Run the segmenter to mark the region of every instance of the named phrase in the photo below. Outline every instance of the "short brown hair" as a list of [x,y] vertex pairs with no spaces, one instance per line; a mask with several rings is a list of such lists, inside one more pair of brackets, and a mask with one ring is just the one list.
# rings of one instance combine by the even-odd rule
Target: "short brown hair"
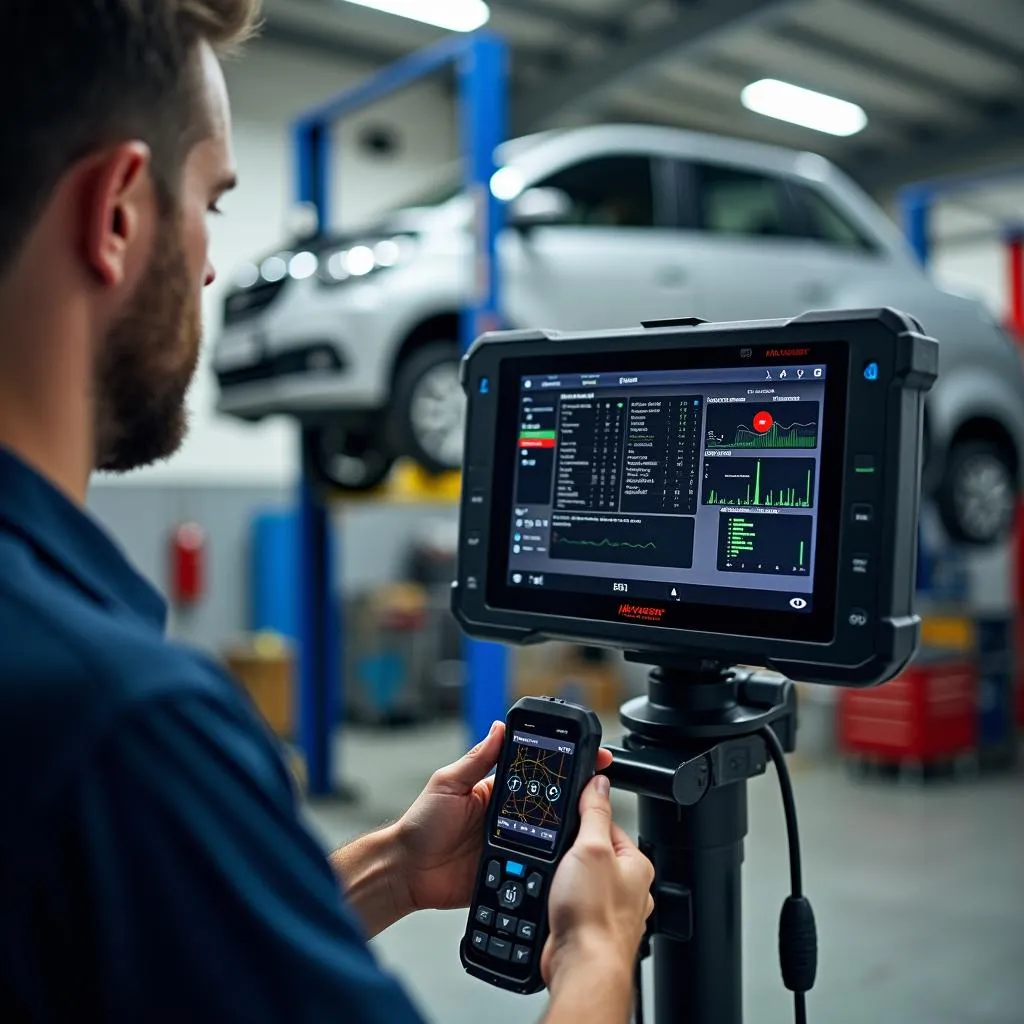
[[197,86],[197,52],[202,40],[222,54],[235,48],[254,31],[260,0],[16,0],[6,5],[0,28],[0,79],[6,99],[0,106],[0,273],[12,260],[59,180],[73,164],[93,150],[127,139],[141,139],[151,147],[153,174],[163,195],[174,196],[186,154],[203,131]]

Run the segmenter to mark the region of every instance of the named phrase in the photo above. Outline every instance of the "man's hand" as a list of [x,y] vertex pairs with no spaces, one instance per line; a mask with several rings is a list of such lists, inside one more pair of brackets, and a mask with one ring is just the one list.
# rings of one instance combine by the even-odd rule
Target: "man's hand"
[[592,1022],[625,1021],[629,1015],[633,969],[646,921],[655,906],[650,893],[655,869],[624,831],[612,821],[607,778],[597,777],[586,787],[580,801],[581,823],[577,840],[560,863],[553,880],[549,898],[550,933],[541,958],[541,970],[553,998],[546,1021],[550,1024],[586,1019]]
[[[456,762],[435,771],[422,793],[394,827],[399,850],[397,861],[411,909],[450,909],[467,907],[472,899],[477,868],[483,851],[485,814],[495,781],[487,776],[495,766],[504,740],[505,728],[503,722],[495,722],[487,736]],[[608,751],[600,750],[597,759],[598,771],[606,768],[613,759]]]

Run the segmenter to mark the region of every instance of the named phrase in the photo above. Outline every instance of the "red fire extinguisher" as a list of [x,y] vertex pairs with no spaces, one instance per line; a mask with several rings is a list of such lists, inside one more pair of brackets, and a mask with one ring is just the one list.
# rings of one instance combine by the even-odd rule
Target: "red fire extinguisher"
[[194,606],[201,600],[205,586],[205,571],[206,535],[202,527],[192,521],[178,526],[172,531],[171,544],[169,599],[178,608]]

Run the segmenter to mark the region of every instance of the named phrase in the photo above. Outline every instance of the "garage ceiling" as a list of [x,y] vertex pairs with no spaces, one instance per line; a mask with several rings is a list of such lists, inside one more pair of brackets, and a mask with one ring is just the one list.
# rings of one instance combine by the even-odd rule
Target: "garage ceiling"
[[[491,0],[491,28],[505,36],[514,49],[512,118],[517,133],[555,126],[621,120],[668,124],[813,150],[837,162],[873,191],[884,194],[899,185],[952,171],[997,166],[1024,156],[1024,0],[814,0]],[[381,67],[444,34],[423,25],[336,0],[265,0],[266,37]],[[740,92],[751,80],[775,77],[860,104],[870,121],[858,136],[837,138],[750,113],[740,103]]]

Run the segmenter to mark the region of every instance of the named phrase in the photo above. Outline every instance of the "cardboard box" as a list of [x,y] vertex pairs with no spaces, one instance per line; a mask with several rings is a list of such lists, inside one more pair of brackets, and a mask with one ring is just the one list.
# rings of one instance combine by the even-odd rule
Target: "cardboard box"
[[601,652],[601,657],[584,655],[575,644],[551,643],[532,647],[515,648],[512,684],[512,696],[515,701],[524,696],[553,696],[586,706],[600,713],[614,713],[623,701],[623,675],[621,659]]
[[239,640],[231,645],[222,654],[228,670],[248,694],[259,713],[277,735],[283,738],[291,737],[294,726],[294,657],[287,640],[275,634],[259,634]]

